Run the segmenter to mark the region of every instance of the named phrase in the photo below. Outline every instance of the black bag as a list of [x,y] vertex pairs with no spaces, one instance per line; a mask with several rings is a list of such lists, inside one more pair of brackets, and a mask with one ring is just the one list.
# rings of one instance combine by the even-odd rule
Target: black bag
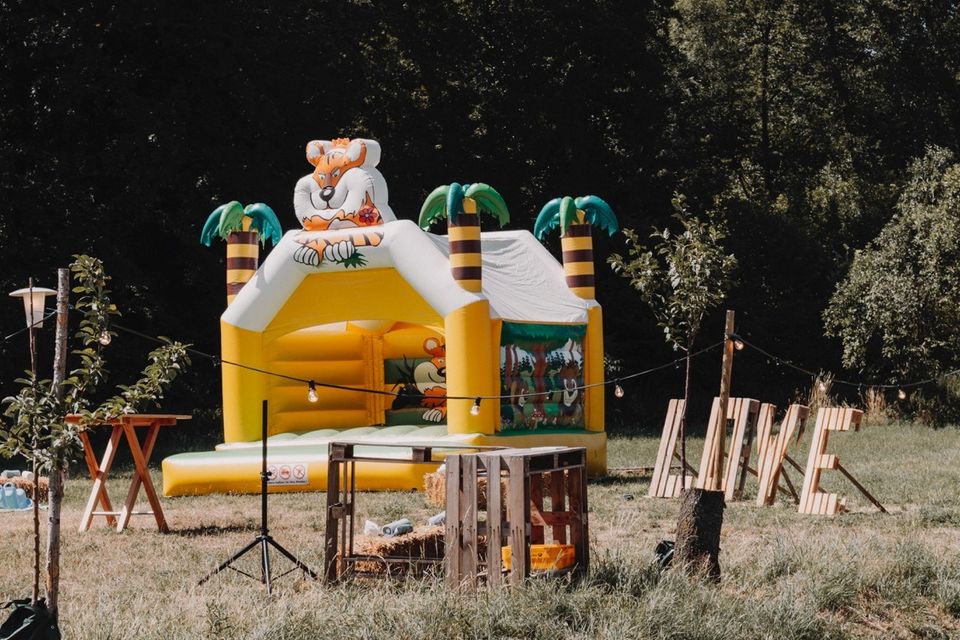
[[655,556],[658,569],[661,573],[667,569],[671,563],[675,552],[675,545],[674,541],[668,540],[661,540],[657,545],[655,549]]
[[29,598],[11,601],[0,607],[4,609],[12,607],[13,609],[10,615],[0,626],[0,640],[60,640],[61,636],[56,621],[42,599],[34,606]]

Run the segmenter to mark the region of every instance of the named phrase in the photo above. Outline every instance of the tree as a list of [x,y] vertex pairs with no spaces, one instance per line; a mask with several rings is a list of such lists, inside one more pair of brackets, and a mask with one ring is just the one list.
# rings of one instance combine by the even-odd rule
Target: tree
[[590,195],[575,198],[568,196],[553,199],[544,205],[535,221],[534,234],[542,242],[548,233],[559,226],[561,233],[562,257],[567,285],[574,293],[586,299],[595,299],[593,256],[593,246],[591,228],[595,226],[612,236],[619,228],[616,217],[607,203],[597,196]]
[[672,200],[675,219],[681,227],[680,233],[672,233],[669,229],[655,230],[651,237],[656,240],[649,250],[639,243],[637,234],[632,229],[624,229],[629,247],[629,260],[618,254],[611,255],[608,260],[614,271],[627,278],[651,310],[668,343],[685,354],[684,411],[681,419],[680,434],[682,466],[681,476],[686,479],[686,421],[691,375],[691,355],[706,314],[722,302],[731,283],[731,275],[737,264],[734,255],[725,253],[722,244],[727,234],[722,224],[710,217],[705,221],[698,220],[688,209],[683,195],[677,193]]
[[960,364],[960,210],[960,166],[953,152],[939,147],[932,147],[910,165],[908,180],[898,199],[893,217],[874,240],[856,252],[848,273],[838,284],[823,317],[826,333],[841,340],[843,347],[843,365],[886,378],[891,383],[939,376]]
[[[135,412],[144,405],[162,399],[165,390],[190,362],[185,344],[167,341],[148,355],[149,364],[143,369],[140,379],[130,386],[118,386],[119,393],[94,406],[90,396],[106,379],[104,351],[111,340],[110,320],[120,314],[110,299],[107,276],[100,260],[80,254],[71,266],[75,282],[74,293],[79,294],[74,306],[82,315],[75,338],[80,344],[72,353],[79,358],[79,366],[71,371],[58,391],[49,380],[39,380],[31,374],[17,381],[22,385],[18,395],[4,398],[6,420],[0,420],[0,456],[21,456],[36,463],[37,468],[51,475],[49,537],[59,540],[59,513],[61,496],[63,466],[83,451],[78,433],[91,425]],[[56,620],[59,585],[59,563],[48,567],[47,594],[46,604]],[[66,414],[79,414],[81,420],[75,424],[66,424]],[[39,538],[39,531],[34,529],[35,540]]]
[[244,208],[238,201],[232,201],[218,207],[209,215],[201,233],[201,243],[209,247],[216,236],[227,242],[227,261],[226,266],[227,288],[227,305],[231,303],[243,286],[256,272],[259,256],[258,235],[260,244],[270,243],[276,245],[282,237],[282,230],[276,215],[270,207],[262,203],[251,204]]
[[450,259],[453,277],[461,286],[469,291],[480,292],[481,288],[480,214],[487,214],[494,218],[502,228],[509,220],[509,212],[503,199],[495,189],[484,183],[464,184],[453,183],[435,188],[424,201],[419,216],[419,226],[426,230],[434,221],[446,217],[450,242]]

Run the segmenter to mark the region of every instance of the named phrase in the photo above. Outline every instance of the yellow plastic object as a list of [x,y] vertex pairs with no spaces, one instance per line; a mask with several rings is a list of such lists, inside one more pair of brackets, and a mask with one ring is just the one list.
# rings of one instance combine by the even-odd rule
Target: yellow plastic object
[[[568,568],[575,564],[575,550],[573,545],[567,544],[532,544],[530,548],[531,571],[556,571]],[[510,571],[512,558],[510,546],[502,546],[501,555],[504,568]]]

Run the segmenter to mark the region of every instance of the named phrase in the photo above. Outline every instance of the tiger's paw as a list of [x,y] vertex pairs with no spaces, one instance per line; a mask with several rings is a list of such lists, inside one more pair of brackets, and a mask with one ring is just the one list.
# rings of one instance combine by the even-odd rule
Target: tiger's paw
[[301,245],[294,253],[293,258],[295,262],[315,267],[319,265],[322,259],[321,255],[313,248],[307,245]]
[[338,263],[346,261],[356,253],[356,248],[351,240],[342,240],[326,247],[323,253],[323,257],[329,261]]

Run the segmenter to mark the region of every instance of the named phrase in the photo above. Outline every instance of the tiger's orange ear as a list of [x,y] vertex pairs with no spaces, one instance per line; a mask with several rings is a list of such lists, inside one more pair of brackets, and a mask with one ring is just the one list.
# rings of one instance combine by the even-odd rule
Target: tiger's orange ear
[[443,356],[445,353],[445,346],[437,339],[433,337],[429,337],[424,341],[423,346],[425,352],[435,357]]
[[311,165],[316,166],[325,153],[333,147],[333,143],[329,141],[319,140],[312,140],[306,146],[306,159]]

